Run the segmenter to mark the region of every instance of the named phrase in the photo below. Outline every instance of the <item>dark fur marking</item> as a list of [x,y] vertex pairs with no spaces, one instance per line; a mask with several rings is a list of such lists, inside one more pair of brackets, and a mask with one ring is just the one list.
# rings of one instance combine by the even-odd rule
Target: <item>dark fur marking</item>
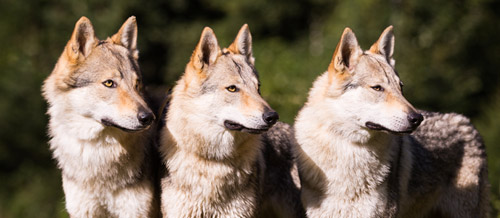
[[217,88],[217,86],[208,82],[210,80],[206,79],[201,85],[200,95],[201,95],[211,92],[215,91]]
[[87,86],[91,84],[92,82],[92,81],[85,79],[77,79],[75,83],[70,87],[75,88],[79,88]]
[[138,77],[139,80],[142,81],[142,72],[141,72],[138,64],[134,58],[130,55],[128,55],[129,60],[131,65],[131,67]]
[[[233,59],[231,59],[237,68],[238,69],[238,73],[244,84],[246,84],[246,80],[243,78],[242,73],[242,66]],[[256,72],[256,71],[250,64],[249,66],[251,67],[252,71],[257,78],[257,80],[259,80],[258,75]]]
[[[116,59],[119,63],[120,66],[126,66],[126,64],[130,66],[135,74],[137,75],[140,80],[142,80],[142,78],[139,66],[138,65],[138,64],[133,57],[132,57],[130,52],[128,52],[125,60],[128,60],[128,63],[124,63],[123,59],[119,57],[123,56],[118,52],[111,49],[108,49],[108,50],[112,55],[112,56],[116,57]],[[122,71],[123,69],[123,67],[119,67],[118,72],[119,70],[121,78],[124,78],[124,75]]]
[[[373,60],[378,64],[379,64],[380,67],[383,71],[384,72],[387,79],[388,84],[392,84],[390,83],[395,82],[397,81],[393,81],[393,76],[392,78],[389,74],[389,72],[387,72],[383,66],[383,64],[378,60],[372,57],[368,56],[366,57],[371,57],[369,58]],[[394,71],[396,75],[396,77],[400,78],[399,77],[399,76],[395,69],[391,67]]]
[[344,85],[342,92],[343,93],[347,92],[347,90],[356,88],[360,85],[353,83],[349,83],[351,82],[347,83],[348,84]]
[[89,85],[94,82],[93,81],[87,78],[84,78],[84,72],[76,71],[77,72],[73,72],[71,76],[63,80],[69,87],[73,89],[78,88],[84,87]]
[[386,78],[387,78],[387,82],[390,86],[391,83],[391,80],[388,73],[383,66],[381,62],[374,58],[370,58],[372,59],[378,64],[385,74]]
[[104,40],[100,40],[97,45],[98,46],[102,45],[107,43],[108,42]]
[[252,71],[257,78],[257,80],[261,81],[259,79],[259,74],[257,70],[252,66],[251,69],[252,67]]
[[242,70],[240,65],[233,59],[231,59],[232,61],[235,65],[238,71],[237,71],[240,77],[243,81],[244,84],[245,82],[245,80],[242,76]]

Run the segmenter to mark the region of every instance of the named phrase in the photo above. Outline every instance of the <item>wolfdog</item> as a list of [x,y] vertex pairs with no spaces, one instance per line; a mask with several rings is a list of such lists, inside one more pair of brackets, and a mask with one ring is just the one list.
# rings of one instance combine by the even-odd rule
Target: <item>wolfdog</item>
[[452,113],[446,114],[418,111],[403,97],[402,90],[403,85],[395,70],[395,62],[392,57],[394,48],[393,29],[390,25],[368,51],[362,51],[353,32],[347,27],[343,33],[327,71],[315,81],[309,95],[307,102],[296,118],[295,128],[297,141],[300,146],[297,152],[302,189],[302,200],[309,217],[486,217],[488,209],[488,186],[485,147],[478,132],[466,117]]
[[61,170],[67,210],[71,217],[152,217],[159,212],[159,202],[155,208],[153,175],[150,156],[153,152],[148,140],[148,128],[155,118],[142,96],[141,76],[138,65],[138,51],[136,47],[137,31],[136,18],[132,16],[123,25],[117,33],[110,38],[101,41],[96,38],[93,27],[89,19],[85,17],[79,18],[72,35],[50,76],[45,81],[43,87],[43,95],[48,102],[50,148]]
[[[161,199],[163,217],[169,217],[297,217],[306,216],[300,201],[298,170],[294,164],[292,152],[287,138],[281,137],[280,132],[269,130],[277,121],[279,116],[260,95],[258,74],[254,66],[251,35],[246,23],[240,30],[235,40],[228,48],[220,49],[215,35],[210,27],[205,28],[182,77],[173,89],[165,120],[166,125],[162,132],[160,149],[168,172],[161,180],[162,192]],[[277,125],[290,132],[282,122]],[[267,161],[274,161],[268,168]],[[261,133],[268,133],[264,137]]]

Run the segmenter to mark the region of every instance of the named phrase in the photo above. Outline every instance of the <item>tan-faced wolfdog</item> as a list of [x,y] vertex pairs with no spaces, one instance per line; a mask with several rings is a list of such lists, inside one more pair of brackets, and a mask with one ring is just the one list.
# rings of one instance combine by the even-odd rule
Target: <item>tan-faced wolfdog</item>
[[302,188],[302,198],[308,217],[486,217],[488,209],[488,186],[485,147],[479,134],[466,117],[456,114],[443,114],[417,111],[402,95],[402,83],[394,68],[395,63],[393,59],[394,37],[391,25],[384,31],[377,42],[367,51],[361,50],[354,34],[350,29],[346,28],[336,49],[327,71],[316,80],[311,90],[306,104],[298,114],[295,125],[296,138],[302,149],[297,151]]
[[138,52],[136,47],[137,29],[135,17],[130,17],[116,34],[110,38],[101,41],[96,38],[93,27],[89,19],[83,17],[77,22],[71,37],[51,74],[45,81],[43,87],[43,95],[48,102],[50,144],[53,155],[62,171],[63,187],[65,194],[66,208],[71,217],[154,217],[159,209],[155,204],[152,171],[149,162],[152,148],[149,142],[147,129],[155,118],[142,96],[141,76],[138,65]]
[[212,30],[207,27],[203,30],[199,43],[195,49],[182,77],[173,89],[166,117],[166,126],[162,132],[161,150],[168,173],[162,180],[162,212],[165,217],[297,217],[305,216],[300,200],[297,169],[294,164],[293,156],[287,139],[271,129],[264,138],[260,136],[274,125],[287,127],[281,123],[275,124],[279,116],[260,95],[258,74],[254,66],[251,36],[248,26],[244,25],[229,48],[221,50]]

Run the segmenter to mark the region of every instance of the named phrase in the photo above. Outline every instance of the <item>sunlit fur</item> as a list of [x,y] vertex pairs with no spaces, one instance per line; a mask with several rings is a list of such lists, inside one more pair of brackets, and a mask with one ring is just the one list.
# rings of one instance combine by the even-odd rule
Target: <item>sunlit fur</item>
[[[411,135],[403,135],[414,130],[417,124],[411,124],[407,116],[418,111],[403,97],[400,79],[393,68],[395,63],[392,57],[394,40],[392,27],[388,27],[382,34],[377,42],[367,51],[361,50],[352,31],[347,28],[341,38],[327,72],[320,76],[314,83],[306,103],[297,116],[295,126],[296,138],[301,147],[297,151],[302,188],[302,200],[310,217],[483,217],[487,214],[488,202],[487,198],[488,188],[486,167],[485,150],[480,137],[467,118],[456,114],[442,114],[422,112],[425,119],[418,129]],[[372,128],[366,123],[374,123],[383,128],[378,130]]]
[[[165,217],[263,217],[261,210],[264,197],[262,191],[265,167],[260,134],[253,134],[267,131],[272,125],[266,124],[263,119],[263,114],[271,109],[259,92],[259,83],[258,76],[253,64],[254,60],[251,48],[251,36],[247,25],[243,25],[232,45],[225,49],[220,49],[213,31],[209,27],[205,28],[182,77],[173,89],[166,118],[166,126],[162,133],[161,143],[160,147],[168,173],[162,180],[162,212]],[[224,123],[229,120],[258,132],[251,133],[246,130],[238,131],[228,129]],[[227,88],[234,85],[237,89]],[[287,207],[283,203],[282,208]]]
[[[141,94],[140,74],[137,61],[138,55],[136,47],[137,28],[135,17],[129,18],[114,36],[102,41],[95,37],[92,25],[87,18],[82,17],[76,24],[73,34],[51,74],[45,81],[43,87],[43,95],[48,102],[50,147],[62,173],[66,207],[71,217],[154,217],[157,210],[154,205],[153,194],[153,185],[150,160],[149,134],[146,130],[150,126],[141,124],[137,117],[140,110],[151,112]],[[114,87],[107,87],[102,83],[108,80],[113,80]]]

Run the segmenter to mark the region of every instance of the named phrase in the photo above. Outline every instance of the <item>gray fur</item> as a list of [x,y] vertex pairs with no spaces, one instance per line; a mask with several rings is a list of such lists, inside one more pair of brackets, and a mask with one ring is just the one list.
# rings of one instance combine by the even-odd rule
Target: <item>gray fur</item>
[[[412,156],[403,158],[412,158],[414,163],[411,168],[411,174],[407,181],[407,190],[401,190],[405,197],[410,195],[411,199],[403,199],[399,200],[400,213],[398,217],[422,217],[436,215],[443,217],[486,217],[489,210],[488,194],[489,188],[487,177],[487,167],[485,146],[481,137],[468,118],[458,114],[451,113],[445,114],[433,112],[422,112],[425,119],[418,129],[409,136],[404,136],[409,143],[401,148],[411,150]],[[469,184],[463,188],[464,183]]]
[[[277,122],[270,130],[263,134],[262,139],[264,145],[262,150],[266,166],[264,176],[263,194],[267,202],[263,203],[274,206],[267,209],[266,217],[306,217],[304,208],[300,199],[300,182],[295,154],[293,153],[294,147],[298,146],[295,140],[293,129],[290,125],[282,122]],[[262,213],[259,217],[264,217]]]

